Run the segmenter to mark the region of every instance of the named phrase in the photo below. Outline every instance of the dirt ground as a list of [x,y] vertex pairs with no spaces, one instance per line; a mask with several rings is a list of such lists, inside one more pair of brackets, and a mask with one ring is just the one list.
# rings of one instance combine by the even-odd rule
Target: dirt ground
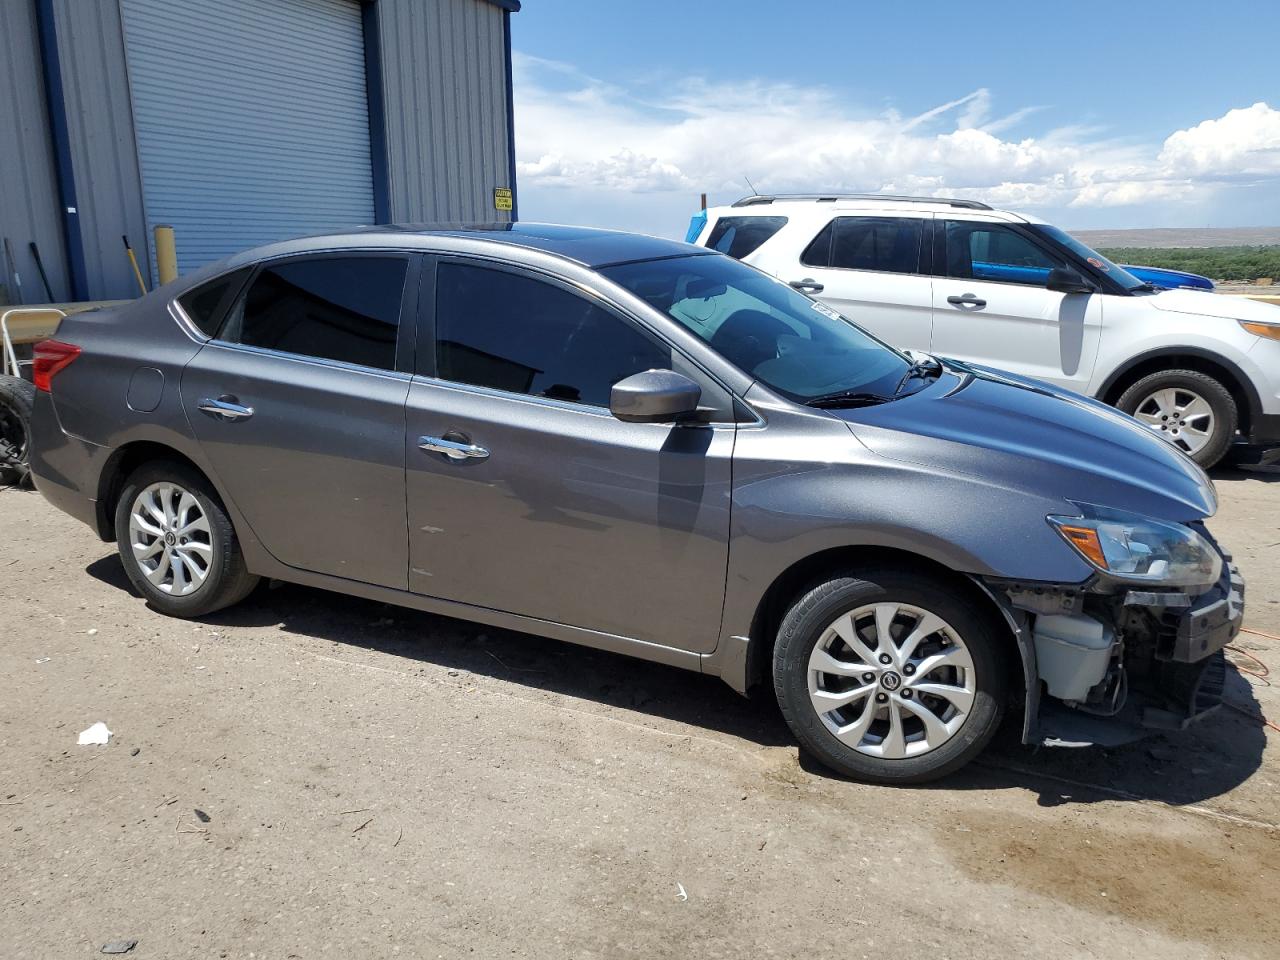
[[[1026,750],[1007,737],[969,770],[931,789],[890,790],[843,782],[800,756],[775,707],[741,699],[716,680],[606,654],[297,587],[263,589],[242,606],[197,624],[162,618],[131,593],[113,549],[32,493],[0,490],[0,942],[7,957],[52,958],[95,955],[108,940],[138,938],[130,958],[651,957],[1278,957],[1280,949],[1280,735],[1229,709],[1188,733],[1111,751]],[[1249,581],[1247,628],[1280,636],[1280,474],[1220,474],[1221,511],[1211,528],[1236,554]],[[1280,719],[1280,689],[1232,669],[1228,694],[1244,711]],[[1280,674],[1280,641],[1245,633],[1236,644]],[[100,720],[115,733],[107,747],[76,747],[77,733]]]

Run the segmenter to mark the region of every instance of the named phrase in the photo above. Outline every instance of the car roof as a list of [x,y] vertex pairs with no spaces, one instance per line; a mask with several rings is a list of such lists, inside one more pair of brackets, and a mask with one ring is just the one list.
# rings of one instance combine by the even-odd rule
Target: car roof
[[999,210],[974,200],[933,197],[915,197],[872,194],[853,194],[827,193],[798,195],[757,195],[744,198],[730,205],[717,207],[713,210],[718,216],[745,217],[807,214],[818,215],[831,210],[886,211],[908,210],[956,215],[976,214],[980,217],[1017,221],[1030,220],[1021,214]]
[[433,249],[433,239],[453,238],[533,249],[563,258],[593,269],[624,263],[680,256],[709,254],[706,249],[681,242],[639,234],[596,228],[519,221],[514,223],[469,224],[454,223],[377,225],[286,241],[257,248],[239,255],[235,260],[242,263],[273,257],[336,248],[362,249],[395,248]]

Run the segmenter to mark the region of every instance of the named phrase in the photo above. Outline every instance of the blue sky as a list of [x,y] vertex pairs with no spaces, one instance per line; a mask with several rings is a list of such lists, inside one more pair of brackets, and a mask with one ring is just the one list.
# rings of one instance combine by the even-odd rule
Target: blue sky
[[978,197],[1045,217],[1069,228],[1280,225],[1280,74],[1271,1],[1200,3],[1075,4],[886,2],[529,0],[513,19],[518,169],[522,218],[592,223],[680,236],[701,192],[722,203],[747,193],[745,176],[762,192],[832,188]]

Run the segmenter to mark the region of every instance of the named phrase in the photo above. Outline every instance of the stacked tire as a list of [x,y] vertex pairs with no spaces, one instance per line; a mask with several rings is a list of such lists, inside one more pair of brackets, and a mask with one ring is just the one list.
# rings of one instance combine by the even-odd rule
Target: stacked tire
[[0,375],[0,485],[30,486],[30,470],[28,461],[30,426],[35,391],[32,384],[22,379],[6,375]]

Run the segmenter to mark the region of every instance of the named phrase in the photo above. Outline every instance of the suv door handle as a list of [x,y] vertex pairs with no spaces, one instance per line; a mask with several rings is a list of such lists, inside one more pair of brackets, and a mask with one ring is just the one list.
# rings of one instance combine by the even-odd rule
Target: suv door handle
[[230,395],[222,395],[216,399],[206,398],[199,401],[197,409],[216,419],[230,422],[247,419],[253,416],[254,408],[240,404],[237,397]]
[[953,295],[947,297],[947,302],[953,305],[961,306],[966,305],[977,307],[985,307],[987,301],[971,293],[967,293],[962,295]]
[[489,457],[489,451],[482,447],[463,440],[454,440],[440,437],[422,436],[417,444],[422,451],[442,453],[451,460],[460,461],[471,459],[483,460]]
[[808,293],[818,293],[823,291],[824,285],[810,278],[806,278],[796,281],[791,281],[789,285],[798,290]]

